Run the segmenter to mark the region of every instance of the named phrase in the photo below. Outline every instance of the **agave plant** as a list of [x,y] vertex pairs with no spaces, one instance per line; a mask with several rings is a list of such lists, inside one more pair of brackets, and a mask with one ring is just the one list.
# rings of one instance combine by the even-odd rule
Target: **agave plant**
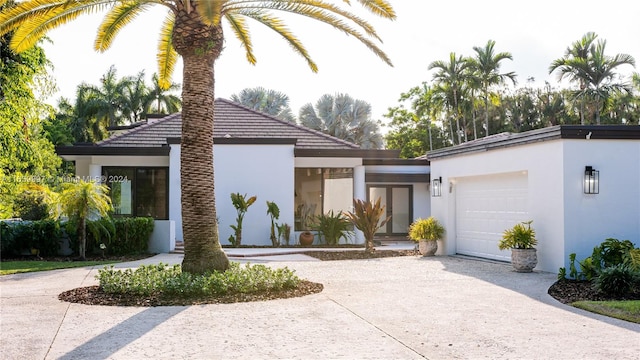
[[354,208],[353,212],[348,212],[344,214],[354,226],[359,230],[363,232],[365,239],[365,252],[372,252],[375,250],[373,241],[376,231],[387,224],[386,223],[391,219],[391,215],[385,218],[382,217],[386,214],[384,205],[381,205],[381,199],[379,198],[374,202],[354,199]]

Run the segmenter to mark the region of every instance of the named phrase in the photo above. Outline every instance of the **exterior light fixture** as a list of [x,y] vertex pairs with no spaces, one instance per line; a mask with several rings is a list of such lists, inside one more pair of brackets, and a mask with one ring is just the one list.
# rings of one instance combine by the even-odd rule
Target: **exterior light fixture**
[[599,171],[594,169],[592,166],[585,166],[583,190],[585,194],[599,194]]
[[432,197],[440,197],[442,194],[442,177],[440,177],[433,180],[432,189]]

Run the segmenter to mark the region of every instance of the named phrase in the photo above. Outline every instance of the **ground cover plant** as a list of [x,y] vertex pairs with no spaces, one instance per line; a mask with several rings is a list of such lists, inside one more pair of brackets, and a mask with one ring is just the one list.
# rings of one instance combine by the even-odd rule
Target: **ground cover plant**
[[576,263],[576,254],[569,254],[569,272],[564,268],[559,268],[558,281],[550,287],[548,293],[560,302],[605,315],[631,321],[637,322],[640,317],[640,262],[637,255],[639,250],[628,240],[621,240],[609,238],[593,249],[592,255]]

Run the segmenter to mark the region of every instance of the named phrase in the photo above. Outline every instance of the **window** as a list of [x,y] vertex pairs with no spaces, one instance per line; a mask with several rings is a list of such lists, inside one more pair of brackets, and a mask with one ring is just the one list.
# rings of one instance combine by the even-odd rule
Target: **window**
[[327,213],[332,210],[336,213],[344,211],[351,211],[353,202],[353,169],[349,168],[296,168],[295,173],[295,223],[294,230],[297,231],[309,230],[314,216]]
[[110,189],[110,195],[114,209],[114,216],[154,217],[154,219],[163,220],[168,219],[168,168],[136,167],[103,167],[103,175],[105,179],[105,183]]

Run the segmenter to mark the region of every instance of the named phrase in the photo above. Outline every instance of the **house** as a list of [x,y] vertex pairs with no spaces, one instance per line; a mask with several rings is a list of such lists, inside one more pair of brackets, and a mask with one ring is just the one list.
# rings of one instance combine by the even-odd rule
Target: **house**
[[557,272],[560,267],[569,267],[569,254],[576,253],[578,261],[590,256],[594,248],[607,238],[627,239],[640,246],[640,126],[571,126],[561,125],[517,134],[502,133],[448,148],[432,151],[426,154],[431,166],[432,190],[431,214],[443,222],[447,230],[446,238],[439,252],[445,254],[461,254],[492,259],[510,261],[510,251],[499,251],[497,245],[504,230],[521,221],[532,220],[538,241],[538,270]]
[[[243,245],[270,245],[270,218],[267,214],[267,201],[275,202],[280,210],[279,222],[291,225],[296,237],[291,239],[292,244],[297,243],[297,233],[309,229],[308,218],[318,214],[351,210],[353,198],[374,199],[381,198],[393,220],[378,234],[380,238],[405,238],[408,226],[413,218],[429,216],[429,162],[425,159],[399,159],[399,151],[383,150],[364,150],[353,144],[308,128],[280,120],[224,99],[216,99],[214,110],[214,167],[216,204],[221,244],[227,244],[237,215],[230,198],[233,192],[257,197],[257,202],[248,209],[243,224]],[[180,193],[180,160],[181,114],[173,114],[162,118],[152,119],[141,125],[121,129],[109,138],[96,144],[59,147],[55,150],[63,159],[76,162],[76,176],[100,179],[109,186],[114,208],[114,216],[150,216],[157,220],[150,251],[165,252],[175,249],[175,241],[189,241],[183,238]],[[361,243],[365,240],[357,233],[354,242]]]

